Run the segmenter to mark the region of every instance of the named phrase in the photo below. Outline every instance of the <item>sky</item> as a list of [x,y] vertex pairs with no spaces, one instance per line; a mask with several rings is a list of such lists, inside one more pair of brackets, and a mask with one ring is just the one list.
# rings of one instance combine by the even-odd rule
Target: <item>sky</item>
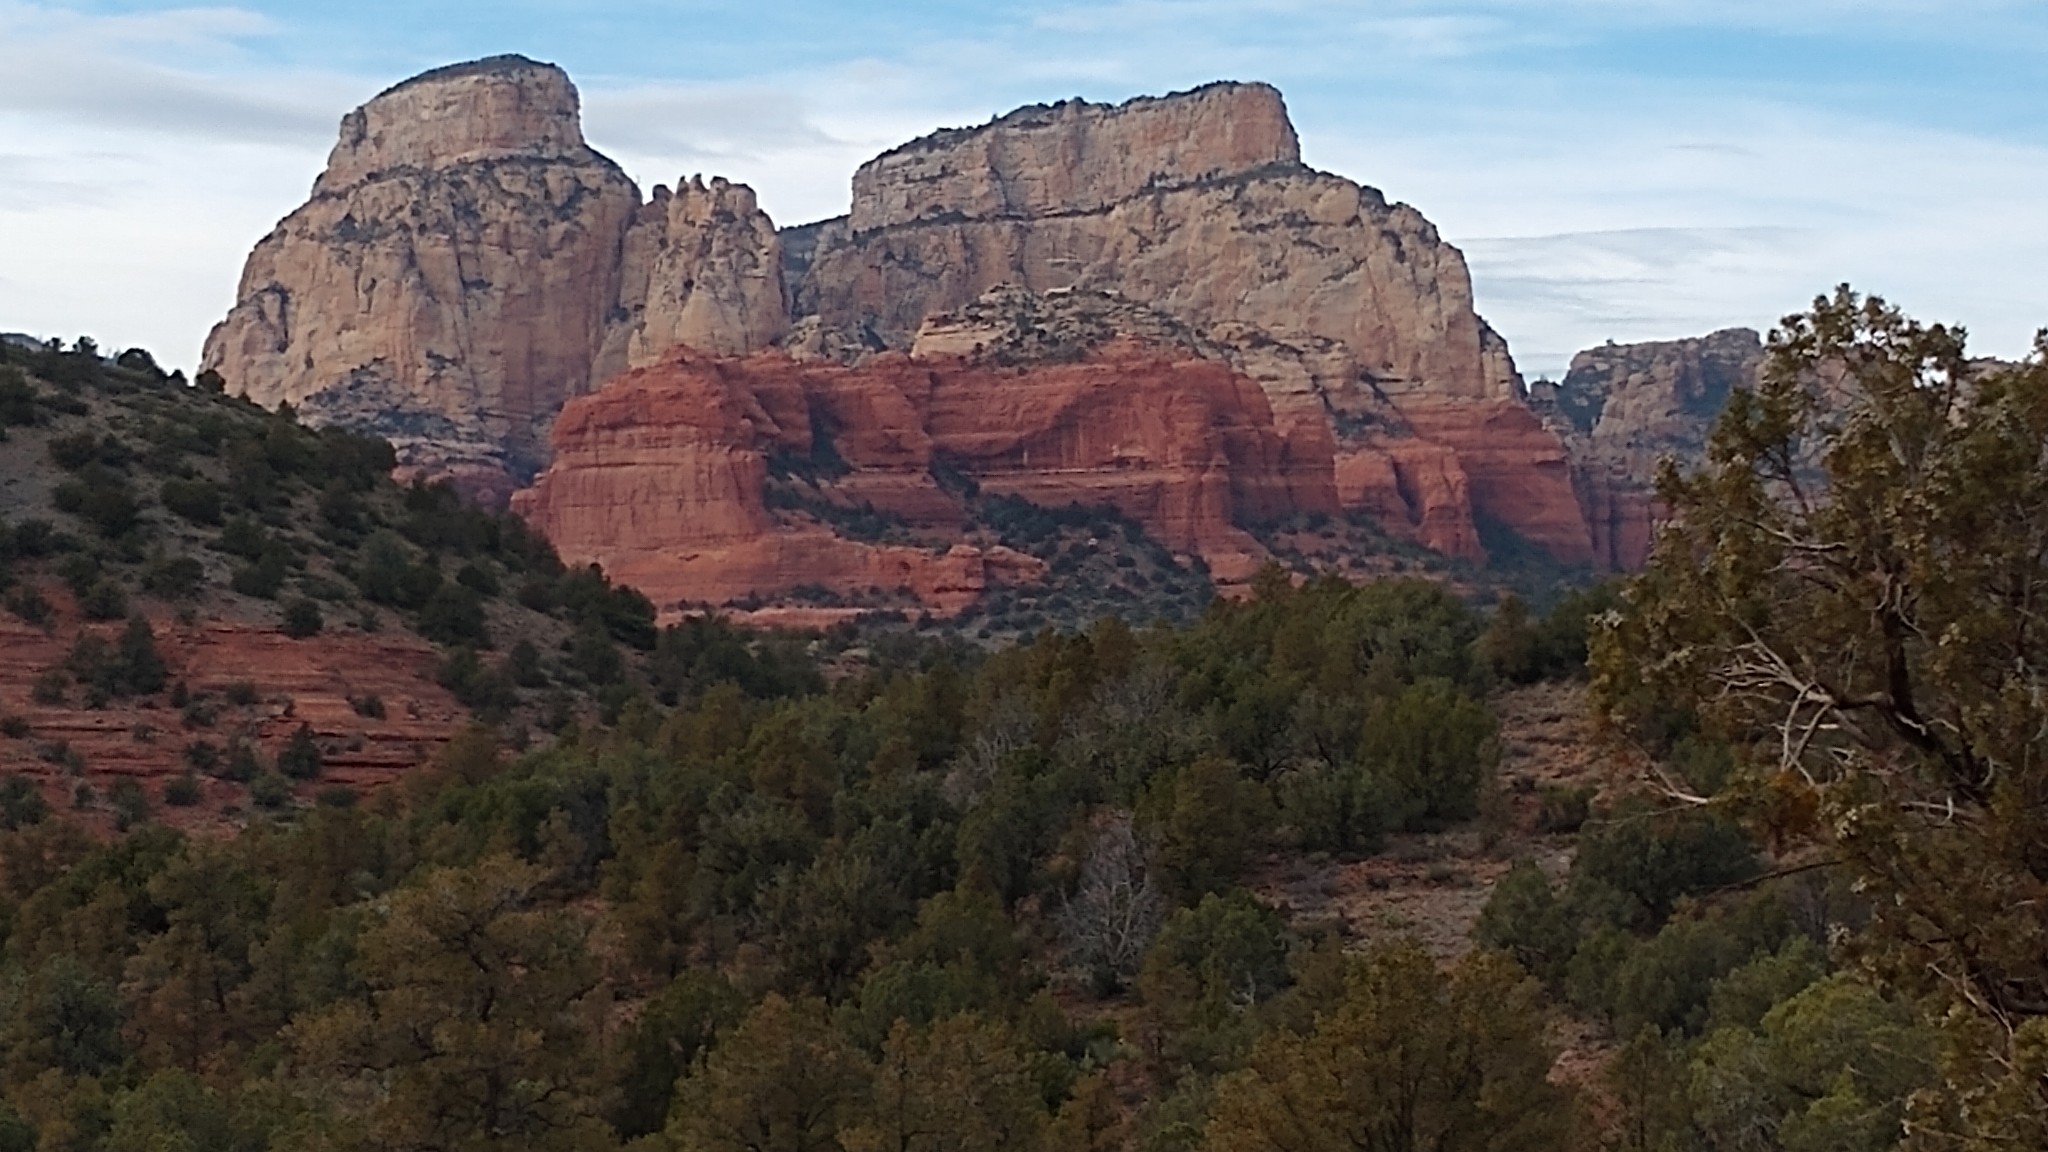
[[1920,318],[1966,325],[1980,354],[2019,357],[2048,320],[2048,9],[2045,0],[1128,0],[853,4],[767,0],[264,0],[205,6],[113,0],[0,0],[0,329],[150,348],[164,363],[191,368],[209,326],[230,308],[247,249],[307,195],[345,112],[396,81],[436,65],[510,51],[562,64],[583,91],[587,137],[648,188],[697,172],[748,182],[781,225],[843,213],[853,168],[876,153],[938,127],[979,123],[1015,106],[1075,96],[1114,101],[1224,79],[1272,81],[1285,93],[1308,161],[1414,205],[1469,256],[1480,311],[1505,335],[1526,375],[1558,375],[1582,347],[1770,325],[1841,281],[1885,296]]

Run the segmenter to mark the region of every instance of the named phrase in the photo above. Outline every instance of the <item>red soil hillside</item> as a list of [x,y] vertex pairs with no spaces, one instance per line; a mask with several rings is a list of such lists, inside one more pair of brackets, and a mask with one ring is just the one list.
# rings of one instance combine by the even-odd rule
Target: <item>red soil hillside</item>
[[[441,655],[430,645],[406,632],[337,633],[294,639],[272,626],[223,620],[183,623],[165,615],[151,621],[169,678],[193,704],[181,710],[165,694],[112,700],[90,708],[84,692],[73,686],[48,703],[38,701],[37,683],[50,669],[64,667],[80,636],[96,631],[112,642],[123,625],[85,623],[68,609],[46,630],[0,614],[0,711],[21,734],[0,737],[0,771],[33,780],[54,808],[72,808],[80,784],[104,798],[116,779],[137,779],[153,800],[161,800],[161,785],[190,771],[189,748],[200,743],[226,752],[235,741],[248,741],[270,765],[302,726],[310,730],[323,755],[319,779],[295,785],[300,801],[336,784],[360,791],[377,789],[423,764],[469,719],[469,714],[434,677]],[[198,773],[201,802],[190,807],[158,807],[158,817],[175,825],[208,824],[251,804],[243,784]]]

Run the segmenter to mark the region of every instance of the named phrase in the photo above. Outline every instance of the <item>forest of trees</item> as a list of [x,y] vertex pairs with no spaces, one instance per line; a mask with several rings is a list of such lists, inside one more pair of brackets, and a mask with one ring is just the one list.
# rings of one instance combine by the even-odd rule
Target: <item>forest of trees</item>
[[[472,728],[405,783],[358,802],[280,810],[231,838],[186,836],[146,818],[105,840],[0,787],[0,1150],[677,1150],[681,1152],[1339,1152],[1861,1152],[2048,1148],[2048,786],[2034,606],[2048,579],[2048,368],[1972,368],[1955,337],[1844,294],[1778,334],[1765,386],[1733,403],[1705,467],[1664,484],[1676,518],[1645,575],[1533,614],[1512,598],[1483,611],[1429,582],[1293,582],[1276,569],[1186,627],[1136,630],[1115,620],[994,651],[884,631],[807,643],[746,635],[711,617],[655,631],[644,604],[509,537],[463,549],[357,526],[344,565],[365,598],[446,633],[452,677],[502,721],[516,714],[525,662],[472,613],[430,608],[448,586],[421,571],[468,554],[491,577],[510,539],[534,600],[588,638],[592,674],[556,678],[600,698],[522,751],[503,725]],[[1567,871],[1521,862],[1491,889],[1468,952],[1446,963],[1403,934],[1300,919],[1261,897],[1260,869],[1278,859],[1332,867],[1425,835],[1499,821],[1502,693],[1589,675],[1616,784],[1601,798],[1544,796],[1545,819],[1577,831]],[[433,496],[414,495],[414,523],[472,523]],[[207,519],[207,499],[183,492],[181,519]],[[1567,1039],[1584,1071],[1559,1071]]]

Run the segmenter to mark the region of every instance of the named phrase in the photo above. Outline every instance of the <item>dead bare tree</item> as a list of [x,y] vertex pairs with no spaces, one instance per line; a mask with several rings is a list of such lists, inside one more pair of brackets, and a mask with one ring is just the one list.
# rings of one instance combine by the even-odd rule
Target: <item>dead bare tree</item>
[[1147,862],[1128,814],[1118,813],[1099,826],[1082,870],[1079,886],[1059,911],[1058,924],[1070,964],[1100,984],[1117,988],[1135,977],[1145,953],[1162,924],[1166,910],[1164,897],[1150,877]]

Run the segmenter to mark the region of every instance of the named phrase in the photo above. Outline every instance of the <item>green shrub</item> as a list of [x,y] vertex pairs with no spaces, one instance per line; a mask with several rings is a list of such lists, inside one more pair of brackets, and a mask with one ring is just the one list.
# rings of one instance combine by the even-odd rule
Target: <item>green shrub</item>
[[1561,979],[1578,946],[1581,929],[1541,868],[1526,860],[1518,864],[1495,885],[1475,927],[1474,938],[1480,944],[1509,954],[1526,970],[1554,984]]
[[80,599],[80,609],[88,620],[103,621],[123,618],[128,612],[128,601],[125,593],[119,584],[111,580],[101,580],[91,585]]
[[1694,809],[1660,812],[1638,805],[1621,808],[1580,838],[1571,881],[1572,897],[1580,905],[1600,905],[1611,909],[1611,923],[1638,931],[1652,930],[1669,918],[1679,899],[1753,878],[1762,867],[1754,848],[1740,828],[1722,814]]
[[149,821],[153,812],[153,806],[141,784],[133,778],[123,777],[114,782],[110,788],[108,798],[115,814],[117,830],[124,832]]
[[62,669],[50,668],[39,675],[31,689],[31,699],[36,703],[47,706],[61,706],[66,703],[68,690],[71,682],[70,678]]
[[465,706],[488,716],[501,716],[517,705],[517,694],[510,681],[501,671],[485,668],[474,649],[459,647],[450,652],[441,665],[437,677],[438,682],[445,687]]
[[353,577],[359,592],[369,601],[405,609],[418,609],[425,605],[441,586],[442,578],[439,569],[429,562],[414,563],[403,540],[391,532],[381,531],[372,534],[364,544],[354,568]]
[[0,828],[11,831],[39,824],[49,816],[50,808],[39,788],[30,780],[20,775],[10,774],[0,779]]
[[216,546],[219,550],[246,560],[255,561],[269,550],[270,535],[260,522],[248,516],[237,516],[226,521],[217,539]]
[[197,559],[187,556],[158,556],[149,561],[144,569],[142,580],[144,591],[166,599],[189,599],[197,593],[204,579],[204,567]]
[[230,586],[235,592],[262,599],[271,599],[277,596],[288,573],[288,561],[282,549],[271,549],[265,551],[260,559],[251,564],[239,567],[231,575]]
[[293,780],[309,780],[317,778],[321,773],[324,762],[323,755],[309,725],[301,724],[277,756],[277,768],[285,776]]
[[1479,791],[1498,763],[1497,725],[1489,709],[1445,680],[1429,679],[1410,686],[1374,710],[1364,728],[1362,758],[1384,785],[1400,816],[1399,824],[1411,830],[1433,829],[1477,815]]
[[238,739],[231,744],[220,774],[223,779],[239,783],[250,783],[264,774],[264,768],[256,748],[250,741]]
[[7,542],[12,556],[23,559],[36,559],[55,555],[68,550],[72,543],[60,533],[49,522],[37,519],[28,519],[15,524]]
[[344,785],[333,785],[320,790],[314,800],[319,807],[330,809],[351,809],[357,806],[359,797],[354,790]]
[[0,428],[33,425],[41,422],[42,415],[38,407],[38,394],[19,367],[0,367]]
[[485,598],[494,598],[499,594],[501,587],[499,580],[487,567],[474,561],[464,563],[456,572],[456,582]]
[[197,525],[214,526],[222,523],[223,501],[218,486],[204,479],[171,479],[163,482],[160,489],[160,499],[167,509],[184,519]]
[[1573,788],[1546,786],[1542,789],[1536,823],[1538,832],[1545,834],[1569,834],[1577,832],[1588,820],[1596,790],[1592,785]]
[[86,430],[74,433],[53,437],[47,442],[47,452],[52,462],[65,471],[78,471],[88,466],[102,461],[105,441]]
[[209,741],[203,740],[196,740],[187,744],[184,753],[185,762],[193,771],[211,775],[220,768],[222,761],[220,749]]
[[31,585],[23,584],[10,591],[4,600],[7,610],[28,623],[40,626],[48,625],[54,619],[54,608],[38,589]]
[[152,695],[162,690],[167,682],[167,670],[156,648],[153,630],[143,616],[130,617],[118,640],[111,644],[99,633],[87,632],[80,635],[66,661],[66,670],[90,691],[105,697]]
[[135,527],[140,519],[141,506],[131,487],[123,477],[95,464],[89,465],[56,487],[53,493],[53,502],[58,509],[89,523],[102,535],[109,538],[119,537]]
[[325,625],[319,606],[309,599],[296,598],[286,603],[282,616],[282,626],[286,635],[295,638],[307,638],[320,633]]
[[262,809],[276,810],[290,804],[293,795],[291,785],[283,778],[273,773],[264,773],[255,777],[249,784],[250,800]]
[[199,803],[203,796],[202,786],[196,777],[188,774],[172,778],[164,784],[162,791],[163,802],[169,807],[190,807]]
[[481,598],[474,590],[460,585],[444,584],[432,594],[420,610],[417,625],[422,636],[438,645],[488,647],[490,643],[485,612]]

